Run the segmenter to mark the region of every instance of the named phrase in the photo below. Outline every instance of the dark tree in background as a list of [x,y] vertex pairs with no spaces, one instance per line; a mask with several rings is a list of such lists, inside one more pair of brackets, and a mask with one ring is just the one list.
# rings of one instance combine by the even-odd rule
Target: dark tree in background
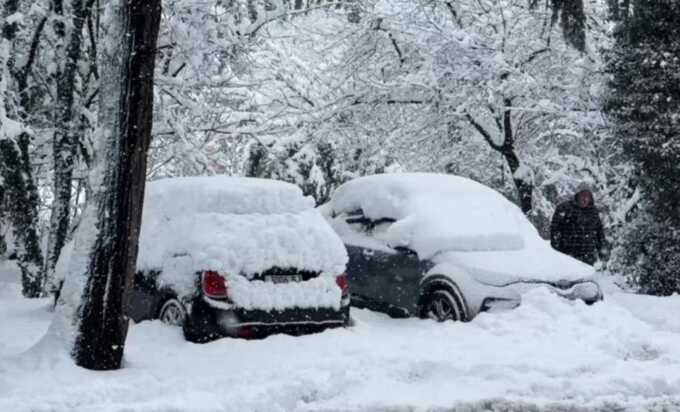
[[[11,137],[0,135],[0,204],[5,220],[11,225],[18,265],[22,275],[22,294],[27,297],[39,297],[42,293],[43,279],[43,260],[38,231],[38,211],[39,195],[33,176],[29,152],[31,143],[31,136],[24,130]],[[21,125],[26,118],[28,101],[25,91],[26,83],[25,78],[31,70],[30,59],[21,67],[17,67],[15,43],[19,27],[16,21],[4,18],[19,12],[19,0],[8,0],[3,3],[0,13],[1,28],[0,43],[0,81],[3,86],[0,90],[0,104],[4,105],[0,119],[0,131],[8,126],[2,122],[12,121]]]
[[99,108],[100,145],[103,149],[96,168],[101,173],[93,204],[96,236],[90,248],[85,287],[78,313],[77,329],[73,354],[77,364],[86,368],[98,370],[118,369],[121,364],[128,324],[123,309],[135,270],[144,193],[148,149],[151,140],[154,64],[161,14],[161,0],[114,0],[109,7],[111,29],[103,39],[100,110]]
[[304,144],[295,141],[284,146],[285,150],[275,150],[258,142],[254,142],[248,148],[248,154],[244,167],[244,174],[249,177],[254,177],[281,180],[300,186],[305,196],[312,196],[318,205],[328,202],[332,191],[341,185],[347,179],[343,174],[339,164],[342,160],[343,154],[336,150],[332,143],[324,142],[316,142]]
[[21,153],[27,153],[29,148],[22,149],[21,145],[29,143],[7,140],[0,140],[0,173],[5,187],[4,204],[6,211],[5,219],[11,225],[16,255],[22,278],[22,294],[26,297],[32,298],[41,297],[43,290],[43,262],[39,236],[37,231],[38,223],[38,193],[30,171],[30,163],[27,157],[23,157]]
[[[584,0],[548,0],[548,6],[552,9],[550,25],[555,25],[559,20],[560,28],[566,42],[579,51],[584,52],[586,47],[586,17],[584,9]],[[531,8],[537,8],[543,6],[539,0],[529,0],[529,4]],[[607,0],[607,3],[613,6],[615,3],[618,11],[618,0]],[[624,1],[629,2],[629,0]]]
[[632,220],[626,229],[626,240],[622,258],[634,281],[646,292],[656,294],[669,294],[680,291],[680,3],[676,0],[635,0],[626,8],[617,7],[612,10],[612,17],[618,21],[614,47],[608,54],[608,70],[611,75],[609,95],[605,107],[614,128],[614,134],[621,142],[624,152],[635,165],[637,183],[642,193],[642,198]]
[[95,0],[73,0],[71,7],[71,28],[64,56],[65,62],[57,74],[56,89],[57,96],[56,113],[53,141],[54,180],[54,199],[52,203],[51,225],[49,233],[50,239],[46,258],[48,275],[53,271],[62,248],[65,244],[70,225],[72,186],[73,173],[76,163],[78,124],[74,120],[75,101],[78,69],[83,51],[83,27]]
[[579,51],[584,52],[586,47],[586,42],[585,29],[586,19],[583,0],[552,0],[551,4],[553,13],[552,16],[552,24],[555,24],[559,16],[560,27],[564,37],[567,42]]

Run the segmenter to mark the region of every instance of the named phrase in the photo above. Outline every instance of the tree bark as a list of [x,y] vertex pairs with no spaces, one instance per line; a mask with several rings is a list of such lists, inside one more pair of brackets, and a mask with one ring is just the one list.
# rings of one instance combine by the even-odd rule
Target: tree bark
[[504,99],[503,123],[504,141],[500,151],[507,163],[513,176],[513,181],[517,190],[520,207],[526,216],[532,211],[533,187],[532,182],[527,180],[525,176],[518,175],[521,163],[515,149],[515,144],[514,134],[512,126],[512,111],[511,113],[512,99]]
[[[113,0],[117,15],[114,21],[124,33],[124,40],[108,37],[109,50],[102,49],[102,54],[113,53],[100,64],[102,89],[100,100],[100,123],[107,147],[99,168],[102,182],[95,199],[98,232],[90,253],[84,292],[78,315],[79,321],[73,353],[76,363],[82,367],[98,370],[118,369],[121,364],[128,322],[124,309],[135,268],[145,184],[147,153],[151,138],[155,53],[160,22],[161,0]],[[122,42],[117,54],[115,45]]]
[[[43,274],[42,269],[43,260],[38,231],[38,193],[32,174],[32,167],[29,154],[30,136],[23,132],[13,139],[0,139],[0,177],[4,182],[5,201],[7,216],[13,230],[18,261],[22,276],[22,292],[25,297],[39,297],[42,293]],[[18,72],[14,68],[14,59],[11,51],[18,28],[16,22],[10,23],[6,21],[2,24],[2,35],[0,39],[0,83],[4,85],[0,91],[0,102],[3,106],[1,112],[13,115],[21,120],[25,120],[27,107],[9,107],[14,100],[9,98],[9,90],[10,80],[19,86],[19,94],[23,96],[20,79],[10,79],[10,75],[16,76]],[[17,13],[19,4],[17,0],[5,1],[1,16],[5,17]],[[25,104],[25,99],[21,98],[20,102]]]
[[513,181],[517,190],[520,207],[525,215],[528,215],[533,210],[533,185],[524,179],[516,177],[516,172],[519,170],[520,164],[519,158],[513,148],[503,148],[505,149],[501,152],[508,165],[513,176]]
[[12,227],[17,257],[17,262],[22,274],[22,294],[26,297],[35,298],[42,296],[43,276],[42,268],[43,263],[38,232],[37,191],[30,172],[30,163],[27,168],[22,157],[22,152],[16,142],[8,140],[0,140],[0,176],[4,179],[7,211],[7,215]]
[[79,129],[74,118],[74,106],[75,82],[82,51],[82,34],[85,21],[93,0],[75,0],[73,4],[73,21],[71,33],[66,52],[66,61],[64,67],[57,80],[57,113],[53,144],[54,178],[54,197],[50,225],[50,236],[48,244],[47,263],[47,272],[49,277],[53,271],[62,248],[65,243],[70,224],[70,208],[72,193],[72,185],[73,171],[76,163],[77,143],[75,134]]

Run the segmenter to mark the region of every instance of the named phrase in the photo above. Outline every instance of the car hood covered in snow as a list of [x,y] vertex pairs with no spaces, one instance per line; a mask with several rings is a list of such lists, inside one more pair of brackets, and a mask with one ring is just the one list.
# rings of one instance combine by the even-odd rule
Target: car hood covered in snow
[[511,251],[467,252],[444,252],[434,257],[433,261],[439,264],[451,264],[463,269],[479,282],[495,286],[505,286],[510,284],[523,282],[532,283],[547,283],[566,286],[575,282],[588,279],[593,275],[594,271],[593,267],[554,250],[545,242],[539,239],[543,244],[532,242],[521,250]]
[[301,190],[294,185],[268,180],[217,176],[212,177],[173,178],[152,182],[147,185],[137,264],[138,270],[156,270],[162,272],[160,280],[188,290],[193,287],[193,276],[187,276],[200,270],[215,270],[228,276],[239,275],[251,276],[275,267],[292,268],[336,275],[344,271],[347,255],[341,241],[314,207],[313,199],[303,196]]

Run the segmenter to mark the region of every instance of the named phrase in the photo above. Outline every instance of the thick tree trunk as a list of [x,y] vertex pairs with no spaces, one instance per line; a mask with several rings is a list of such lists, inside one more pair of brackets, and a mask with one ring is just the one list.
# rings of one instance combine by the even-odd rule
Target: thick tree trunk
[[92,4],[92,0],[74,0],[73,5],[72,29],[66,52],[66,61],[62,70],[57,79],[57,110],[55,130],[53,138],[54,186],[54,197],[52,208],[47,258],[47,272],[49,276],[53,271],[67,236],[70,224],[70,207],[72,195],[72,184],[73,172],[76,161],[77,143],[75,134],[79,129],[76,120],[80,115],[74,117],[75,89],[76,77],[82,52],[82,33],[86,17]]
[[106,38],[109,49],[102,48],[104,54],[111,54],[102,66],[102,90],[100,104],[100,120],[108,150],[99,165],[103,183],[98,189],[95,200],[98,232],[90,254],[87,278],[81,305],[73,355],[77,364],[90,369],[103,370],[119,368],[121,364],[128,322],[123,310],[134,274],[145,184],[147,152],[151,139],[154,61],[160,21],[161,0],[113,0],[118,22],[122,27],[124,38]]

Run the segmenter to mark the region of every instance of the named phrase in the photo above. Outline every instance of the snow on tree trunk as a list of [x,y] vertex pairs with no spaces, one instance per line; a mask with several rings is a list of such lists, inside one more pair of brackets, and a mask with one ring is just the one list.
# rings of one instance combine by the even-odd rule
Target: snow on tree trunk
[[505,108],[503,112],[503,127],[504,141],[500,148],[500,151],[505,159],[510,169],[517,192],[520,206],[523,212],[527,215],[531,214],[533,199],[533,181],[531,171],[526,165],[521,163],[515,147],[515,139],[512,121],[512,99],[505,98],[504,101]]
[[18,265],[22,274],[22,292],[25,297],[35,298],[42,295],[43,276],[42,271],[43,263],[38,234],[37,191],[29,170],[25,169],[20,148],[13,140],[0,140],[0,175],[4,182],[8,220],[11,225]]
[[42,256],[37,229],[38,223],[38,195],[37,188],[33,179],[29,154],[29,137],[21,121],[22,110],[17,107],[16,94],[11,93],[10,86],[16,73],[14,69],[15,57],[12,50],[18,26],[14,17],[18,10],[18,1],[6,1],[2,10],[3,22],[0,40],[0,182],[3,186],[7,219],[12,226],[18,263],[22,273],[22,291],[25,297],[39,297],[42,293]]
[[137,254],[137,247],[144,193],[147,152],[151,137],[154,59],[160,21],[161,0],[111,0],[105,10],[100,66],[102,70],[99,114],[97,159],[93,177],[94,198],[87,206],[75,237],[75,244],[66,279],[51,332],[66,341],[72,348],[72,355],[78,365],[95,370],[118,369],[121,364],[128,323],[124,308],[134,272]]
[[57,106],[56,125],[53,140],[54,184],[54,199],[52,206],[47,258],[47,274],[51,274],[53,270],[66,239],[70,225],[70,208],[72,193],[72,184],[73,172],[76,161],[77,133],[79,129],[73,115],[80,115],[75,108],[76,77],[82,52],[82,31],[88,13],[92,5],[92,1],[75,0],[73,4],[73,10],[72,29],[65,57],[66,61],[57,79]]

